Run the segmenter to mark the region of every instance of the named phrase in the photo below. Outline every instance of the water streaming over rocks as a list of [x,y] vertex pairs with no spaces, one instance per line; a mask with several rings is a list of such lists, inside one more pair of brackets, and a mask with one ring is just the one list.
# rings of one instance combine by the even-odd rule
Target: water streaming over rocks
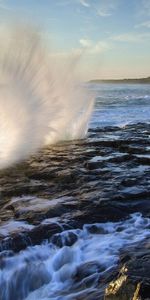
[[[12,163],[30,156],[28,160],[15,166],[0,171],[0,300],[136,300],[150,300],[150,181],[149,177],[150,171],[150,112],[149,107],[150,94],[149,85],[131,85],[91,84],[79,85],[74,72],[79,57],[74,57],[69,64],[65,64],[61,67],[51,56],[43,45],[43,41],[37,32],[31,28],[21,27],[1,36],[0,64],[0,169],[10,166]],[[86,136],[93,105],[91,91],[94,91],[96,103],[87,139],[79,141],[74,139],[82,139]],[[61,140],[75,140],[71,142],[66,142],[51,146],[49,145]],[[46,147],[35,155],[29,156],[42,146]]]
[[[0,227],[0,300],[46,299],[77,300],[97,300],[101,299],[112,300],[146,299],[150,294],[150,278],[149,274],[150,240],[149,163],[149,155],[150,147],[149,136],[150,128],[148,124],[138,124],[125,126],[124,128],[116,127],[95,128],[89,130],[89,136],[86,140],[62,143],[51,147],[47,147],[24,163],[0,172],[0,179],[1,188],[0,215],[1,222]],[[135,299],[134,294],[139,294]]]
[[96,290],[100,297],[104,288],[104,283],[107,284],[107,277],[117,266],[121,249],[125,250],[127,247],[136,245],[137,242],[140,242],[146,238],[150,237],[150,219],[146,218],[142,218],[141,214],[135,212],[127,221],[114,223],[110,222],[106,223],[98,223],[90,225],[84,225],[82,230],[80,229],[65,231],[52,237],[49,242],[39,246],[30,247],[23,251],[15,255],[10,251],[6,252],[1,252],[0,273],[1,283],[0,288],[2,300],[39,299],[79,299],[84,299]]

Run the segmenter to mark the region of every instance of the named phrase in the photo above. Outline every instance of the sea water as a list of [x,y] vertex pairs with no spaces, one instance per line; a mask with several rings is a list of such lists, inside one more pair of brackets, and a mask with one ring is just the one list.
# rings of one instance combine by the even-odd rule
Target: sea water
[[107,126],[120,126],[122,127],[128,124],[135,124],[139,122],[143,122],[150,123],[150,84],[99,84],[89,83],[87,87],[95,93],[95,106],[90,125],[91,127],[95,127],[100,126],[102,127]]
[[[100,296],[103,289],[103,278],[109,274],[110,270],[116,267],[119,261],[119,257],[121,250],[125,251],[130,246],[134,247],[135,244],[141,242],[146,238],[150,237],[149,227],[150,225],[150,219],[142,217],[141,213],[136,213],[131,215],[129,219],[123,222],[119,222],[113,223],[111,222],[88,225],[84,225],[82,229],[63,231],[60,235],[62,242],[62,247],[60,248],[55,245],[50,241],[34,247],[29,247],[25,250],[15,255],[10,251],[1,253],[0,282],[0,300],[64,300],[87,299],[88,296],[98,290]],[[69,239],[70,232],[76,235],[76,242],[71,246],[66,246],[65,241]],[[94,234],[93,227],[96,229]]]
[[[87,92],[78,92],[68,76],[59,80],[50,72],[42,58],[43,63],[42,74],[37,73],[37,64],[40,60],[42,48],[33,43],[35,39],[35,34],[33,39],[25,41],[28,52],[27,56],[20,50],[12,62],[12,52],[4,57],[11,59],[6,62],[1,70],[1,84],[1,113],[0,126],[1,142],[0,146],[1,166],[6,166],[16,161],[16,157],[22,159],[42,145],[45,145],[45,136],[48,142],[68,138],[82,138],[86,135],[93,104],[86,95],[95,94],[95,105],[89,127],[119,126],[123,127],[127,124],[150,121],[150,85],[104,84],[85,84],[83,89]],[[121,251],[140,242],[150,236],[149,228],[150,220],[141,216],[140,212],[132,215],[125,221],[114,223],[109,222],[90,225],[86,224],[80,229],[62,232],[61,237],[63,246],[60,248],[53,244],[52,240],[47,240],[43,244],[29,248],[16,254],[11,251],[2,251],[0,255],[0,300],[63,300],[86,299],[88,295],[100,289],[101,280],[112,268],[116,268]],[[76,242],[71,246],[66,246],[65,241],[71,231],[76,237]],[[13,221],[11,226],[28,226],[19,222],[15,225]],[[7,233],[8,228],[3,226],[1,233]],[[91,230],[91,225],[96,228],[95,235]],[[32,46],[36,51],[36,57],[33,51]]]

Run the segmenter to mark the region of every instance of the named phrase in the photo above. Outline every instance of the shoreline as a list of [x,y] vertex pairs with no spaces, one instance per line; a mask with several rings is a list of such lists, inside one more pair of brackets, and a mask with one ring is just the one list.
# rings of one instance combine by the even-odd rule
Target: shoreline
[[[86,224],[91,224],[91,233],[97,235],[97,229],[92,224],[110,222],[124,222],[129,219],[131,214],[140,212],[144,218],[150,218],[149,185],[149,170],[150,166],[149,139],[150,125],[145,123],[131,124],[123,128],[110,126],[103,128],[90,129],[88,138],[84,140],[63,143],[46,148],[42,150],[27,161],[5,171],[0,171],[1,195],[0,209],[1,225],[0,245],[3,264],[11,251],[11,256],[16,254],[30,246],[36,246],[51,240],[57,245],[59,251],[63,246],[72,247],[77,240],[75,234],[71,234],[66,240],[66,244],[62,244],[60,234],[64,231],[72,229],[80,229]],[[150,293],[149,263],[150,251],[149,247],[150,237],[140,243],[120,252],[120,261],[115,269],[110,269],[97,286],[97,291],[90,295],[79,299],[103,299],[112,300],[123,300],[126,294],[128,299],[132,298],[140,283],[138,294],[142,298],[143,293],[148,297]],[[87,263],[86,268],[77,273],[76,280],[81,280],[80,272],[85,276],[85,270],[91,267]],[[113,289],[122,277],[127,279],[120,284],[114,296]],[[139,263],[142,269],[141,274],[138,268]]]
[[95,79],[88,81],[88,83],[101,84],[105,83],[110,84],[150,84],[150,77],[146,77],[148,78],[139,78],[135,79],[137,78],[129,79]]

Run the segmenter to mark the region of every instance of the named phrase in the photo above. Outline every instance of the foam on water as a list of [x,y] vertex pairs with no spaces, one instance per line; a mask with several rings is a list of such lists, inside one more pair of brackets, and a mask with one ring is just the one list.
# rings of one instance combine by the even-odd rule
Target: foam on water
[[61,66],[57,62],[57,61],[46,48],[39,33],[32,28],[19,26],[11,31],[7,29],[7,34],[1,35],[0,64],[0,168],[7,167],[12,163],[24,158],[32,153],[38,148],[46,144],[50,144],[62,140],[84,138],[87,132],[89,119],[93,108],[93,101],[81,86],[76,78],[75,69],[79,59],[77,55]]
[[[53,300],[74,299],[79,295],[81,296],[84,292],[84,299],[86,299],[85,295],[97,289],[103,275],[113,267],[117,266],[121,249],[127,249],[127,247],[132,246],[150,236],[149,228],[150,224],[150,219],[142,217],[141,213],[135,213],[127,220],[123,222],[112,223],[112,222],[88,225],[84,225],[82,230],[75,230],[65,231],[60,234],[62,242],[64,246],[60,249],[51,242],[38,246],[31,247],[15,255],[11,253],[1,253],[0,284],[1,300],[17,300],[21,299],[32,300]],[[70,233],[76,235],[76,240],[72,246],[67,246],[65,241],[69,239]]]
[[24,230],[30,230],[35,226],[31,225],[30,225],[23,221],[17,221],[12,220],[8,221],[7,223],[7,221],[3,223],[4,224],[0,226],[0,233],[1,237],[6,236],[6,237],[12,233],[16,233],[20,231],[21,228],[22,232]]

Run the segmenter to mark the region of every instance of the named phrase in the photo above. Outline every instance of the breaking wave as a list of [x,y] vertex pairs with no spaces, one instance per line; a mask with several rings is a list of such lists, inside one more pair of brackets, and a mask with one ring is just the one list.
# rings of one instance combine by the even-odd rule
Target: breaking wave
[[56,59],[45,46],[39,33],[32,28],[20,27],[18,27],[1,36],[1,45],[3,46],[0,51],[0,168],[8,167],[10,164],[23,159],[44,145],[54,143],[61,140],[84,138],[87,132],[89,119],[93,108],[93,101],[76,79],[75,70],[78,59],[77,55],[71,58],[68,62],[60,66]]

